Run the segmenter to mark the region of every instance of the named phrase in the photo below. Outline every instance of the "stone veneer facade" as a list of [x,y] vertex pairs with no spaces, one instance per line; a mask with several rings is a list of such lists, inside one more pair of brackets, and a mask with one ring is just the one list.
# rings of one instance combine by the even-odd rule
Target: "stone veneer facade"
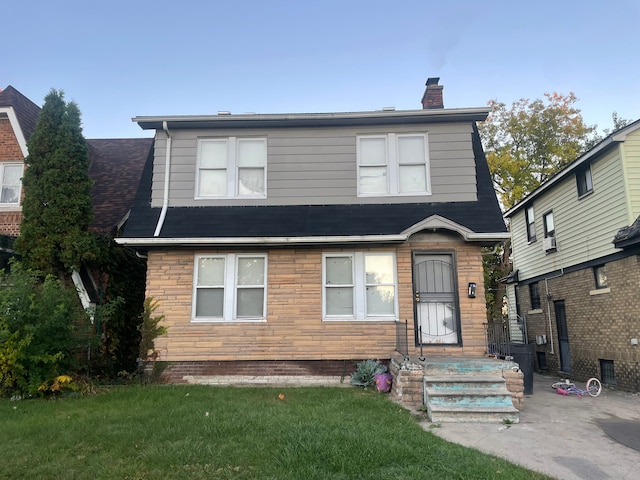
[[[413,329],[412,251],[455,251],[462,336],[462,346],[425,346],[424,351],[431,355],[480,356],[485,353],[485,337],[483,324],[486,320],[484,297],[481,250],[479,246],[463,242],[457,235],[420,234],[403,244],[344,249],[329,247],[274,248],[259,251],[268,255],[267,304],[267,322],[243,323],[191,323],[194,259],[196,253],[255,253],[257,250],[163,249],[149,251],[147,277],[147,295],[160,303],[156,314],[165,316],[163,325],[168,329],[166,335],[155,340],[158,360],[170,362],[165,377],[177,382],[181,376],[223,374],[226,370],[236,371],[240,367],[265,374],[270,370],[275,373],[296,375],[302,372],[318,372],[324,367],[329,374],[346,369],[351,372],[357,360],[371,358],[387,360],[396,354],[396,326],[394,322],[348,321],[322,321],[322,254],[326,252],[355,251],[395,252],[397,261],[399,320],[408,320],[409,328]],[[469,281],[478,285],[477,298],[467,298],[467,288]],[[409,342],[410,354],[419,354],[411,332]],[[226,362],[240,362],[231,368]],[[317,362],[311,368],[309,361]]]

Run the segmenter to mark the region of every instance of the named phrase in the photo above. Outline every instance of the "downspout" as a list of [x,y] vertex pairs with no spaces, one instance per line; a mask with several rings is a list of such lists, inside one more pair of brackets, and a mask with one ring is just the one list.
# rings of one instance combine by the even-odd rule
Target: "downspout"
[[165,170],[164,175],[164,182],[163,203],[162,208],[154,234],[154,238],[159,236],[164,223],[168,207],[169,199],[169,182],[170,176],[171,154],[171,143],[172,139],[168,128],[167,121],[163,121],[163,129],[167,136],[166,145]]

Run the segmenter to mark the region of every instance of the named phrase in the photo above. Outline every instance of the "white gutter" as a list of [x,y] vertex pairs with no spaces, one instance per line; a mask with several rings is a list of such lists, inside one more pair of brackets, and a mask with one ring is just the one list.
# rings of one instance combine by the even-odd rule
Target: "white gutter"
[[167,121],[163,121],[163,129],[167,135],[166,144],[165,169],[164,176],[164,184],[163,203],[162,208],[154,234],[154,237],[158,237],[160,233],[165,220],[169,201],[169,186],[170,176],[171,154],[171,136],[167,125]]
[[[293,237],[202,237],[180,238],[115,238],[116,243],[133,247],[152,246],[211,246],[234,245],[293,245],[355,243],[371,243],[376,242],[383,243],[407,241],[411,235],[410,233],[402,233],[393,235],[325,236]],[[511,237],[508,233],[500,232],[496,233],[463,234],[464,239],[469,242],[503,241]]]
[[402,242],[406,240],[408,236],[403,234],[398,235],[378,235],[356,236],[323,236],[301,237],[225,237],[167,238],[115,238],[116,243],[123,245],[134,246],[204,246],[210,245],[212,246],[229,245],[284,245],[307,244],[319,244],[365,242]]

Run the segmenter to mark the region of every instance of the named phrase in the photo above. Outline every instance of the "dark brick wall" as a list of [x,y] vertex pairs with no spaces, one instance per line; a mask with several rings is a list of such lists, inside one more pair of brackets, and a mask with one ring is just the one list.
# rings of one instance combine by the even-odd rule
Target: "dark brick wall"
[[[548,299],[544,280],[539,282],[542,310],[535,313],[530,311],[529,285],[521,285],[517,289],[521,310],[527,320],[529,343],[535,343],[538,335],[547,335],[548,342],[553,339],[553,354],[550,343],[536,346],[536,351],[544,353],[549,373],[559,374],[560,365],[557,326],[553,301],[564,300],[566,313],[571,359],[571,378],[582,381],[594,376],[601,378],[600,359],[614,361],[616,388],[632,391],[640,391],[640,346],[631,345],[631,338],[640,339],[640,256],[634,255],[605,265],[608,289],[605,293],[595,294],[595,282],[592,268],[587,268],[547,280],[548,291],[552,298]],[[535,360],[536,368],[540,368],[537,353]],[[551,325],[551,337],[548,331]]]
[[184,383],[183,377],[187,375],[204,376],[230,375],[243,376],[347,376],[354,372],[358,361],[351,360],[279,361],[194,361],[170,362],[163,374],[163,379],[169,383]]

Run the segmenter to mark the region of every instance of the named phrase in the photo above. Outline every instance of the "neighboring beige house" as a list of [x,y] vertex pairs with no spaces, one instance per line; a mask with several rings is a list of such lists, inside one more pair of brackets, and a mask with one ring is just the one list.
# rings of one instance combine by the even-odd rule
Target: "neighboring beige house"
[[536,364],[538,368],[580,379],[597,376],[605,383],[631,390],[640,390],[640,359],[638,342],[640,338],[640,191],[640,119],[614,133],[565,168],[504,214],[511,226],[514,281],[510,286],[511,310],[525,319],[529,343],[536,343]]
[[444,109],[439,79],[428,79],[422,110],[307,114],[262,114],[134,117],[144,130],[155,130],[154,157],[147,165],[134,208],[118,243],[136,248],[148,257],[147,295],[157,301],[168,333],[155,341],[160,360],[170,361],[169,378],[183,382],[186,375],[243,374],[341,374],[357,360],[368,358],[388,359],[397,354],[396,333],[399,322],[409,322],[409,353],[448,356],[480,356],[485,354],[485,307],[481,248],[508,239],[475,123],[488,117],[488,108]]

